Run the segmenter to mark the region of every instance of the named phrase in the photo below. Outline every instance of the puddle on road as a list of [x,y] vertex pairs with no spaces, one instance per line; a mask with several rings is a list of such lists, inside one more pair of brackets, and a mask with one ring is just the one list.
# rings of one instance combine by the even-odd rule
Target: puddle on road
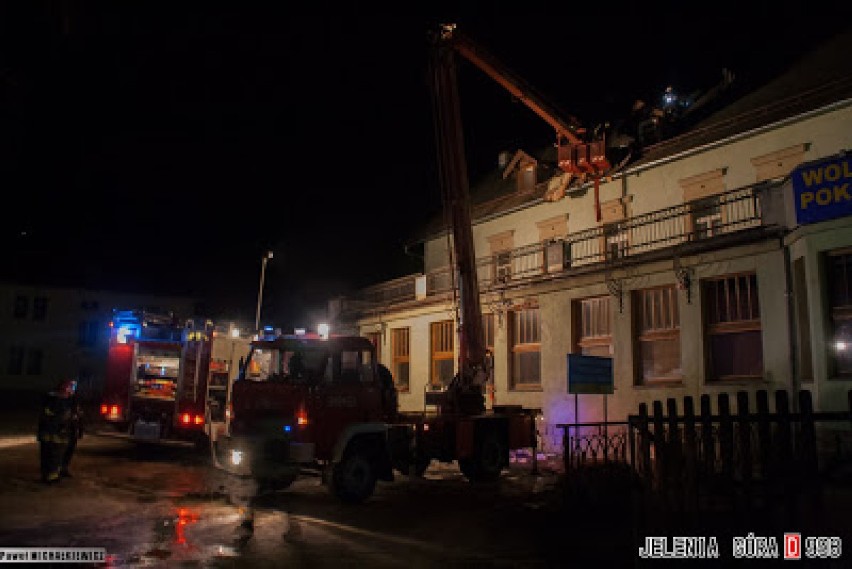
[[232,536],[238,521],[238,515],[230,507],[227,513],[222,511],[203,512],[203,508],[180,506],[175,508],[168,515],[155,518],[151,529],[150,542],[135,546],[135,551],[124,554],[108,554],[106,567],[113,569],[127,569],[141,567],[157,567],[165,565],[177,565],[202,563],[219,558],[231,558],[240,556],[240,549],[226,543],[225,537]]

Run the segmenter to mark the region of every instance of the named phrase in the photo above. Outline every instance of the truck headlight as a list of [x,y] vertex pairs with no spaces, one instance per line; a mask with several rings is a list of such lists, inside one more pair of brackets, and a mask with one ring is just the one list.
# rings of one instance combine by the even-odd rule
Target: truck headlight
[[243,459],[243,451],[239,450],[231,450],[231,456],[230,458],[233,465],[238,466],[240,465]]

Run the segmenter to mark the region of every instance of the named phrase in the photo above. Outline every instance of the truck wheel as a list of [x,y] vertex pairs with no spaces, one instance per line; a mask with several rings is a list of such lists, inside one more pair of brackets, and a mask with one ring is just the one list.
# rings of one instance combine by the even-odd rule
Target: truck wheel
[[503,468],[504,464],[503,458],[505,454],[505,448],[497,434],[492,432],[484,436],[477,448],[473,457],[459,460],[459,467],[463,475],[471,482],[490,482],[498,479]]
[[336,496],[344,502],[353,503],[361,503],[373,494],[376,482],[376,475],[368,454],[355,448],[346,452],[340,463],[335,466],[332,474],[331,487]]

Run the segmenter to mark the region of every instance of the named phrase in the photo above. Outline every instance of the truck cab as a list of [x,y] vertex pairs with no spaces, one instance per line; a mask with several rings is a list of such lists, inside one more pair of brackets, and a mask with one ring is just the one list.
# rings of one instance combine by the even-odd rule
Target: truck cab
[[214,442],[214,462],[221,468],[239,476],[249,476],[273,487],[287,487],[306,467],[324,471],[342,463],[345,456],[358,446],[373,449],[366,453],[371,463],[362,482],[370,485],[378,478],[391,478],[391,470],[386,450],[388,426],[397,415],[397,398],[389,372],[377,362],[375,348],[370,340],[356,336],[324,337],[304,334],[254,340],[238,380],[233,383],[226,434]]

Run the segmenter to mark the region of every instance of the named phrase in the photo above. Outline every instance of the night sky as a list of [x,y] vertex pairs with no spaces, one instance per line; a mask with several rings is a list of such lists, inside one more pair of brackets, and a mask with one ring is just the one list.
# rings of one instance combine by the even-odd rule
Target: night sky
[[[389,12],[358,3],[236,3],[227,8],[204,3],[110,2],[21,2],[0,4],[0,168],[5,206],[2,226],[3,279],[143,292],[199,295],[207,300],[207,315],[253,320],[262,252],[273,249],[265,287],[264,319],[286,328],[311,325],[305,311],[367,284],[418,271],[421,263],[402,249],[420,223],[440,213],[431,112],[426,81],[427,31],[441,21],[452,21],[549,98],[588,125],[624,118],[635,98],[657,99],[668,84],[683,92],[709,88],[720,80],[722,67],[734,72],[739,89],[760,84],[802,52],[852,22],[845,2],[704,3],[707,11],[697,15],[698,4],[664,1],[622,10],[605,2],[561,3],[562,8],[531,7],[529,3],[462,3],[448,10],[433,2]],[[460,70],[462,109],[471,178],[494,168],[500,150],[535,149],[554,142],[551,128],[473,66],[465,63]]]

